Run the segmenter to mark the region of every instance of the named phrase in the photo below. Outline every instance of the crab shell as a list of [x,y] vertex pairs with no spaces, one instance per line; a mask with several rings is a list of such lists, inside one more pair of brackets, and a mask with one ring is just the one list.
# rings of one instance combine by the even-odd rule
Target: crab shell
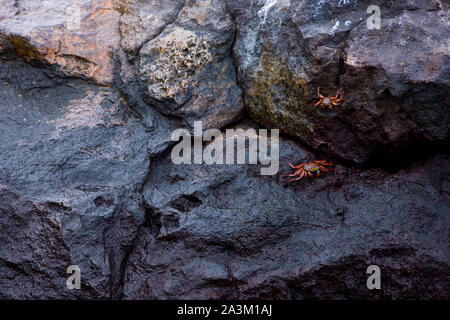
[[330,106],[331,104],[331,100],[328,96],[327,98],[324,98],[321,104],[326,106]]
[[306,171],[308,177],[312,178],[318,176],[323,172],[325,173],[331,171],[331,170],[326,168],[324,165],[318,164],[314,162],[310,162],[306,164],[305,165],[303,169]]
[[313,162],[310,162],[306,164],[305,163],[304,170],[308,172],[314,173],[318,171],[320,172],[320,165]]

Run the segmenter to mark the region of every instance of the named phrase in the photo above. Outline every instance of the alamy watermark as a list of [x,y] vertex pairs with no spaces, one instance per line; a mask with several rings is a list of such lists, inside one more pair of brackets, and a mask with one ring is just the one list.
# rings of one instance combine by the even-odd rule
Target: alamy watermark
[[366,285],[369,290],[377,289],[381,289],[381,270],[379,266],[375,265],[369,265],[365,273],[370,274],[366,282]]
[[[251,128],[246,130],[240,129],[227,129],[225,137],[219,129],[209,129],[203,132],[203,126],[201,121],[195,121],[193,138],[187,129],[177,129],[172,133],[171,140],[180,142],[172,148],[171,159],[174,164],[205,164],[209,165],[218,164],[246,164],[246,141],[248,141],[248,164],[257,164],[270,165],[267,167],[263,167],[260,171],[261,175],[274,175],[278,173],[279,167],[279,129],[271,129],[269,138],[267,129],[260,129],[257,131]],[[203,148],[203,142],[209,142],[204,149]],[[226,150],[224,159],[224,146]]]
[[77,265],[71,265],[67,268],[66,273],[71,274],[67,279],[66,284],[67,288],[71,290],[74,289],[80,289],[81,287],[81,270],[79,266]]
[[376,29],[381,29],[381,10],[379,6],[375,5],[370,5],[367,9],[367,14],[371,14],[371,16],[367,18],[366,25],[367,23],[367,27],[369,30]]

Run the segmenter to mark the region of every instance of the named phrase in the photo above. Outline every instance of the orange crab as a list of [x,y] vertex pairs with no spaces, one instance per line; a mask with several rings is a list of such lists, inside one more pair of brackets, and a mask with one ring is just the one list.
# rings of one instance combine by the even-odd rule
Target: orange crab
[[343,97],[344,91],[339,89],[335,97],[326,97],[321,94],[320,93],[320,87],[318,87],[318,91],[317,93],[320,99],[317,103],[313,105],[316,106],[321,105],[325,107],[329,107],[329,109],[333,110],[333,106],[337,106],[343,101]]
[[312,178],[316,176],[316,177],[320,177],[321,173],[326,173],[334,170],[335,163],[331,163],[324,160],[318,160],[310,162],[303,163],[296,166],[292,165],[289,161],[289,166],[296,170],[293,174],[282,175],[285,176],[298,176],[297,178],[289,180],[288,182],[297,181],[295,180],[300,180],[306,177]]

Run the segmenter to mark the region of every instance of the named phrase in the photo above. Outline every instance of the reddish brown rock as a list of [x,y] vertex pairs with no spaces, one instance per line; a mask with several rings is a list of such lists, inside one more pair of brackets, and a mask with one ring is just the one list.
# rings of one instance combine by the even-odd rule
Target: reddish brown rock
[[75,76],[93,80],[100,84],[108,85],[112,83],[114,71],[114,57],[120,45],[119,21],[120,15],[115,9],[114,0],[104,0],[100,1],[86,0],[72,3],[66,2],[55,4],[50,1],[37,1],[19,2],[7,0],[1,0],[6,3],[0,12],[1,18],[0,23],[0,51],[12,51],[25,60],[53,65],[68,76]]

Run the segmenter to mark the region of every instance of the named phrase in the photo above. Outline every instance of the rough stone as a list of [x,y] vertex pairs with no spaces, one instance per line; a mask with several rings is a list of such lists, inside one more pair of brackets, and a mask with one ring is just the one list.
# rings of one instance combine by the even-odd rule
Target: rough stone
[[[216,166],[171,165],[169,159],[162,159],[155,164],[142,193],[148,206],[146,227],[141,230],[138,243],[130,255],[125,277],[124,298],[129,299],[211,299],[277,299],[410,298],[423,299],[449,297],[448,277],[449,227],[449,158],[439,156],[394,174],[388,174],[378,169],[362,170],[338,166],[334,173],[325,178],[289,184],[279,176],[260,176],[258,166],[250,165]],[[280,159],[284,164],[289,160],[305,161],[314,160],[314,155],[299,147],[291,141],[280,141]],[[365,270],[373,263],[381,267],[383,280],[382,290],[376,292],[367,290]],[[197,265],[197,272],[185,272],[193,265]],[[285,164],[281,171],[289,172]],[[211,277],[208,272],[215,272],[216,277]],[[150,181],[161,181],[157,186]],[[203,270],[209,263],[208,271]]]
[[[19,61],[0,61],[0,95],[2,101],[0,123],[0,181],[4,198],[2,214],[6,214],[1,228],[3,252],[1,258],[2,269],[11,275],[28,265],[21,277],[28,277],[30,289],[19,291],[16,287],[17,278],[2,284],[1,296],[11,298],[55,298],[71,295],[60,279],[69,265],[75,264],[81,266],[83,285],[87,291],[85,297],[105,298],[119,294],[121,263],[145,217],[139,191],[146,179],[150,164],[150,157],[162,152],[169,144],[171,127],[156,113],[147,107],[141,112],[153,112],[159,124],[148,129],[120,103],[120,97],[116,90],[98,87],[80,80],[64,80],[45,69],[36,68]],[[51,280],[52,290],[48,290],[46,286],[31,286],[39,280],[35,274],[40,268],[45,272],[50,265],[48,277],[54,275],[59,277]],[[49,229],[48,240],[55,239],[57,248],[45,252],[46,237],[36,242],[36,238]],[[11,221],[11,234],[18,237],[11,237],[5,234]],[[16,254],[11,258],[8,248],[14,248]],[[36,215],[27,222],[27,215]],[[57,253],[59,246],[65,250]],[[25,237],[28,229],[30,233],[29,238]],[[10,203],[9,198],[18,200]],[[55,285],[59,281],[59,290]]]
[[66,1],[56,3],[50,0],[40,1],[24,1],[2,0],[0,11],[0,52],[10,51],[31,62],[48,64],[54,66],[66,75],[80,77],[95,81],[100,84],[108,85],[113,82],[114,64],[114,57],[120,45],[119,23],[120,15],[115,9],[113,0],[88,0]]
[[[399,164],[407,159],[415,146],[449,145],[447,108],[450,104],[449,97],[448,7],[439,1],[318,1],[229,1],[230,9],[238,27],[237,38],[234,51],[237,61],[239,78],[252,118],[265,126],[277,128],[297,137],[305,144],[345,160],[361,163],[375,161]],[[324,95],[333,96],[339,88],[345,89],[344,102],[333,111],[321,109],[313,106],[317,99],[318,86]],[[374,3],[382,8],[381,30],[368,30],[366,9]]]
[[160,34],[168,24],[174,22],[184,4],[184,0],[168,0],[164,1],[154,0],[147,1],[137,0],[128,0],[124,1],[117,1],[118,9],[121,14],[120,27],[122,38],[121,44],[123,49],[128,52],[137,54],[143,44],[151,40]]
[[147,101],[152,104],[162,113],[178,119],[185,126],[192,126],[194,121],[201,120],[206,128],[220,128],[236,120],[243,110],[243,104],[241,90],[237,85],[234,66],[230,54],[234,38],[234,31],[232,22],[222,1],[199,0],[188,1],[178,14],[178,19],[173,23],[165,27],[159,35],[144,45],[140,52],[140,62],[139,75],[141,83],[145,88],[145,93]]
[[[132,0],[22,1],[0,0],[0,299],[269,299],[449,299],[450,171],[448,150],[449,104],[448,1],[284,0]],[[190,129],[195,120],[203,120],[203,128],[282,129],[287,135],[280,136],[280,174],[264,177],[259,169],[268,165],[175,165],[171,159],[171,133],[178,127]],[[333,173],[291,184],[281,174],[293,172],[287,164],[326,158],[338,163]],[[313,107],[318,85],[326,96],[343,87],[345,101],[332,112]],[[382,7],[382,30],[367,30],[365,22],[369,3]],[[368,290],[366,268],[374,263],[382,268],[382,290]],[[66,288],[67,266],[78,265],[81,270],[81,291]]]

